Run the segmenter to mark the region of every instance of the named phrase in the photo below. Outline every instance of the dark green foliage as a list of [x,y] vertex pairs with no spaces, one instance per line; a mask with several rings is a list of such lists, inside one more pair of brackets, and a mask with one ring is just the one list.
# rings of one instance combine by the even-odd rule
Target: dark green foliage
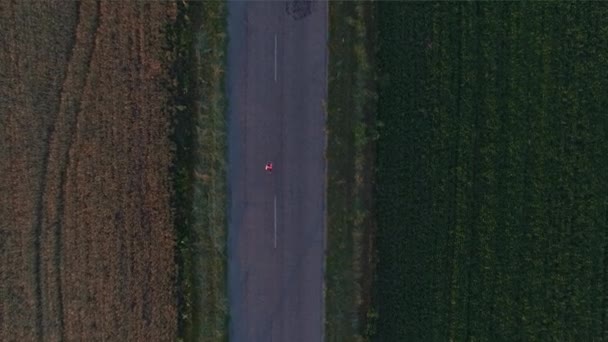
[[607,110],[608,72],[608,6],[602,3],[446,3],[405,3],[383,2],[378,5],[379,39],[379,63],[383,77],[379,93],[379,121],[383,123],[378,144],[377,196],[378,202],[378,338],[382,341],[552,341],[597,341],[608,338],[607,248],[608,170]]
[[371,310],[374,267],[373,238],[375,231],[373,223],[373,168],[367,167],[373,164],[374,146],[376,135],[374,123],[376,100],[374,57],[375,38],[374,21],[375,7],[371,2],[333,1],[329,3],[329,24],[328,99],[326,107],[327,123],[327,244],[325,282],[325,341],[349,342],[366,341],[374,333],[376,314]]
[[171,199],[174,212],[174,222],[177,246],[175,256],[175,260],[177,267],[176,292],[178,311],[178,335],[181,339],[191,333],[191,317],[199,313],[191,304],[198,302],[199,292],[194,290],[198,285],[194,276],[191,246],[194,235],[191,225],[192,221],[193,199],[193,172],[195,156],[194,152],[193,115],[192,111],[194,99],[193,93],[194,83],[190,76],[194,69],[192,29],[192,24],[188,17],[189,12],[183,3],[178,3],[177,20],[166,28],[167,36],[167,49],[173,59],[170,72],[172,84],[167,84],[172,96],[168,105],[174,109],[171,128],[172,134],[171,139],[174,144],[174,158],[171,170],[174,191]]
[[174,158],[171,170],[174,190],[172,201],[177,242],[175,259],[178,269],[176,282],[178,311],[178,341],[227,341],[226,255],[225,250],[227,224],[226,219],[225,157],[226,151],[225,103],[223,77],[226,42],[226,2],[177,2],[177,21],[167,28],[167,49],[173,59],[171,66],[171,85],[172,96],[169,106],[173,109],[172,138],[174,145]]

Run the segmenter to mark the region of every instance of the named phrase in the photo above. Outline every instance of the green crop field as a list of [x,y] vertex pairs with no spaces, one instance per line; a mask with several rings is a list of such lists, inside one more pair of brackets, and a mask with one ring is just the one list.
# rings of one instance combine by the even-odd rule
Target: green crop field
[[604,3],[537,2],[419,3],[378,3],[379,63],[381,74],[378,117],[380,128],[377,162],[378,272],[376,304],[379,311],[378,338],[383,341],[598,341],[608,339],[608,274],[607,270],[608,156],[608,6]]

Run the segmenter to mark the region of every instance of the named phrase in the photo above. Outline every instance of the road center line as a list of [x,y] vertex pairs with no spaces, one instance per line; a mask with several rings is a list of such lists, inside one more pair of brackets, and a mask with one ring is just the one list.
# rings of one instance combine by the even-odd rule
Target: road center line
[[277,227],[276,210],[276,194],[274,197],[274,247],[276,250],[277,242]]
[[275,33],[274,38],[274,80],[276,83],[277,79],[277,36]]

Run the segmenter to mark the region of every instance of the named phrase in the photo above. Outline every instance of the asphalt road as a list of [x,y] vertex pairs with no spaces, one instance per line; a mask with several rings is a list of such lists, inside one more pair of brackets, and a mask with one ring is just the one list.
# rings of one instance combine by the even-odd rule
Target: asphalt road
[[[323,297],[325,228],[325,114],[327,51],[327,2],[236,1],[229,2],[228,87],[229,109],[229,190],[230,198],[228,250],[229,256],[229,272],[228,276],[230,313],[229,334],[231,341],[255,341],[308,342],[323,341],[324,302]],[[263,169],[267,160],[274,163],[274,172],[268,175]]]

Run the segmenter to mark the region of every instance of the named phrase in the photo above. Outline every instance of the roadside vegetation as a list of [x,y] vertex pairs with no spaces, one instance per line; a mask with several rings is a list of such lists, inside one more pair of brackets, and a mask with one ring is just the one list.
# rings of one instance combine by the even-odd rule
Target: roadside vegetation
[[608,79],[608,8],[600,3],[545,2],[407,3],[383,2],[378,4],[380,86],[378,120],[382,122],[377,151],[377,306],[379,315],[377,336],[380,341],[550,341],[598,341],[608,339],[608,241],[607,219],[608,115]]
[[225,32],[226,9],[223,1],[197,2],[178,2],[178,24],[170,28],[169,50],[176,57],[172,68],[174,81],[172,105],[176,112],[173,123],[176,160],[173,169],[175,191],[174,195],[175,221],[177,236],[177,247],[176,262],[178,266],[178,337],[180,341],[227,341],[226,246],[226,159],[224,73],[226,39]]
[[370,308],[374,263],[373,252],[372,191],[373,161],[375,101],[373,52],[373,5],[369,3],[335,1],[329,3],[329,52],[327,120],[328,138],[327,161],[328,165],[327,194],[328,198],[327,221],[326,290],[326,341],[364,341],[373,333],[374,315]]

